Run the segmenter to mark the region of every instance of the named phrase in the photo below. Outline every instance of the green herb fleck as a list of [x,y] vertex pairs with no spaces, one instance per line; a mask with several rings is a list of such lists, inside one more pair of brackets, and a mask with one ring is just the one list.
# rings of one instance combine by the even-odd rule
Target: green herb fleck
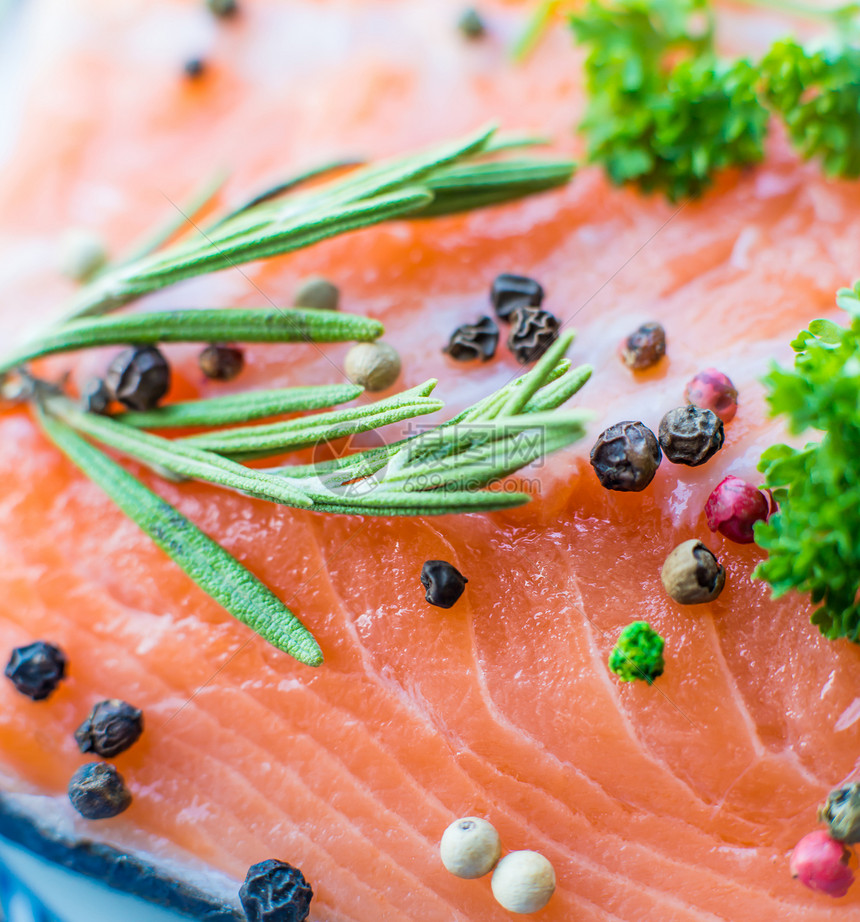
[[664,672],[664,639],[643,620],[632,623],[622,630],[618,640],[609,657],[609,669],[625,682],[643,680],[650,684]]

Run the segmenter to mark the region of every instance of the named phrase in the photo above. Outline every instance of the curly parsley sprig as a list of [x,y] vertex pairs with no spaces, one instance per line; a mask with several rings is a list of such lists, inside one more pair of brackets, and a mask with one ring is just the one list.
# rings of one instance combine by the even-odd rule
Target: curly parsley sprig
[[577,41],[588,49],[585,65],[588,105],[580,128],[586,139],[590,161],[601,164],[614,184],[632,182],[647,192],[660,191],[673,201],[703,194],[721,169],[755,164],[763,159],[765,140],[772,112],[784,120],[791,142],[803,157],[820,159],[828,176],[860,177],[860,50],[850,44],[851,29],[843,28],[847,17],[856,13],[854,6],[821,13],[838,27],[833,42],[827,49],[808,49],[791,39],[777,41],[760,61],[720,59],[715,51],[713,10],[707,0],[589,0],[583,11],[570,18]]
[[769,583],[777,597],[794,588],[809,595],[818,606],[811,619],[828,639],[846,638],[860,644],[860,540],[860,314],[860,282],[854,288],[840,290],[836,302],[852,316],[846,328],[827,320],[816,320],[791,343],[797,354],[793,370],[775,367],[766,378],[771,413],[785,417],[790,431],[797,434],[811,429],[823,433],[823,437],[799,450],[783,444],[774,445],[762,455],[759,467],[779,504],[779,511],[754,529],[756,542],[768,552],[768,559],[759,565],[755,575]]

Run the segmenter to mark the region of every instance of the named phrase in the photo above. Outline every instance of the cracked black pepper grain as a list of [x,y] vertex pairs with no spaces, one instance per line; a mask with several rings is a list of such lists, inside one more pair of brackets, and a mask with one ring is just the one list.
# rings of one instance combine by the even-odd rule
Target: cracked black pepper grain
[[109,699],[96,704],[88,716],[75,732],[74,736],[81,752],[93,752],[105,758],[111,758],[126,750],[140,738],[143,730],[143,717],[141,711],[124,701],[117,699]]
[[621,347],[621,358],[628,367],[634,370],[643,370],[654,366],[666,354],[666,338],[665,331],[661,324],[654,322],[643,324],[626,338]]
[[601,484],[607,489],[625,492],[637,492],[646,488],[653,480],[662,458],[662,453],[657,439],[652,431],[639,421],[622,421],[606,429],[598,438],[590,454],[590,461]]
[[40,701],[49,697],[55,690],[61,680],[65,678],[67,662],[64,652],[54,645],[40,641],[13,649],[8,663],[5,669],[5,674],[19,692],[35,701]]
[[301,871],[286,862],[270,859],[254,865],[250,868],[239,892],[240,901],[249,922],[303,922],[307,919],[314,892]]
[[423,565],[420,578],[421,584],[426,589],[425,598],[428,603],[437,607],[449,609],[459,600],[465,590],[465,586],[468,581],[452,564],[439,560],[428,560]]
[[477,323],[461,325],[453,332],[447,345],[443,350],[454,359],[460,361],[468,361],[480,358],[484,362],[494,357],[497,347],[499,336],[499,329],[496,323],[488,316],[483,316]]
[[105,380],[108,389],[116,399],[132,410],[143,411],[154,409],[170,388],[170,371],[168,363],[159,349],[154,346],[135,346],[125,350],[114,359],[109,368]]
[[690,466],[698,466],[708,461],[724,444],[724,426],[722,421],[713,411],[692,405],[688,405],[671,410],[665,414],[659,426],[658,435],[661,448],[670,462]]
[[542,304],[544,297],[544,290],[538,282],[528,277],[509,273],[503,273],[496,277],[492,284],[491,291],[491,303],[498,318],[505,322],[510,322],[515,309],[521,306],[531,306],[538,307]]
[[68,796],[75,810],[84,817],[91,820],[111,818],[125,811],[131,805],[132,797],[126,786],[123,778],[114,766],[108,763],[95,762],[86,764],[78,769],[71,778],[68,789]]
[[558,337],[560,322],[553,314],[541,308],[528,306],[519,306],[511,313],[512,327],[508,340],[508,346],[519,363],[524,365],[537,361]]

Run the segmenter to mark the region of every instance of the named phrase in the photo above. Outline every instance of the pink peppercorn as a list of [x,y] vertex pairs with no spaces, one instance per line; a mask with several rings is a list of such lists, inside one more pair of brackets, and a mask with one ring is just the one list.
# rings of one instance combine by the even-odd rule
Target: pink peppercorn
[[709,528],[738,543],[750,543],[754,541],[753,526],[758,521],[766,520],[774,509],[773,501],[768,493],[757,488],[738,477],[729,475],[714,488],[705,505],[705,511]]
[[736,414],[738,403],[738,391],[726,375],[714,368],[708,368],[695,375],[687,384],[685,390],[685,398],[687,402],[695,406],[713,411],[724,423],[728,423]]
[[817,830],[803,837],[793,850],[790,861],[790,868],[792,876],[808,887],[836,898],[846,895],[854,879],[854,873],[849,864],[851,853],[842,843],[832,839],[825,830]]

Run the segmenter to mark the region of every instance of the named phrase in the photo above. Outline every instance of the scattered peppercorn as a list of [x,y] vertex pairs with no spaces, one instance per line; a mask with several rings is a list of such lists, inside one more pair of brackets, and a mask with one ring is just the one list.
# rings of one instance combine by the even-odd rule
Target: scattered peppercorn
[[485,35],[486,31],[486,27],[483,19],[478,11],[473,7],[469,7],[463,11],[458,21],[458,27],[463,36],[471,40],[479,39]]
[[607,489],[625,492],[637,492],[643,490],[651,483],[661,462],[662,454],[657,438],[643,423],[635,421],[623,421],[607,428],[598,438],[590,454],[590,461],[601,484]]
[[657,677],[663,674],[665,664],[663,656],[664,639],[643,620],[632,623],[623,629],[616,644],[609,657],[609,669],[623,681],[645,680],[650,686]]
[[443,834],[440,845],[440,857],[445,868],[457,877],[465,879],[476,879],[488,873],[495,867],[501,856],[501,842],[497,830],[486,820],[475,817],[466,817],[457,820],[448,826]]
[[540,358],[557,338],[561,323],[552,313],[541,308],[524,305],[519,305],[511,314],[512,327],[508,340],[508,346],[519,363],[524,365],[535,361]]
[[693,539],[684,542],[678,546],[668,555],[661,572],[661,580],[668,595],[679,604],[688,605],[710,602],[719,596],[725,586],[725,569],[719,563],[715,555],[700,541]]
[[183,70],[186,77],[190,79],[196,79],[202,76],[205,71],[206,67],[205,61],[201,58],[196,57],[187,60],[183,66]]
[[496,277],[492,284],[491,291],[491,303],[498,318],[505,322],[511,322],[513,310],[521,306],[530,306],[539,307],[542,303],[544,296],[544,290],[538,282],[528,277],[514,274],[504,273]]
[[352,383],[360,386],[371,392],[382,391],[392,386],[399,376],[401,369],[401,360],[396,350],[386,343],[376,342],[372,343],[359,343],[351,347],[345,358],[345,369],[347,377]]
[[283,861],[271,859],[252,865],[239,892],[240,901],[249,922],[306,922],[314,892],[300,870]]
[[818,815],[820,820],[828,824],[830,834],[833,839],[848,844],[860,844],[860,782],[855,782],[830,792]]
[[661,324],[654,322],[643,324],[623,341],[620,348],[620,355],[625,364],[633,370],[642,370],[652,367],[666,354],[666,340],[665,331]]
[[511,912],[526,914],[536,912],[541,909],[548,903],[556,888],[556,876],[552,865],[547,858],[537,852],[529,850],[513,851],[500,860],[493,874],[491,886],[494,897],[503,908]]
[[238,5],[237,0],[206,0],[207,7],[213,14],[219,17],[226,18],[233,16],[238,12]]
[[243,350],[236,346],[215,343],[209,345],[199,354],[198,361],[200,369],[207,378],[217,381],[229,381],[237,377],[243,369],[245,362]]
[[340,289],[324,276],[315,275],[302,280],[295,291],[293,299],[293,306],[301,308],[308,308],[326,310],[338,310],[340,302]]
[[706,518],[711,531],[718,531],[726,537],[738,543],[751,543],[754,539],[754,526],[757,521],[766,521],[773,510],[773,503],[769,494],[735,476],[728,475],[714,488],[705,505]]
[[59,265],[60,271],[66,276],[77,282],[87,282],[107,263],[107,253],[102,238],[93,232],[83,228],[73,228],[64,235],[60,244]]
[[112,400],[111,392],[102,378],[95,377],[89,380],[83,388],[81,394],[81,401],[84,411],[102,415],[107,413],[109,407]]
[[659,428],[659,441],[663,451],[670,462],[690,466],[698,466],[705,463],[722,447],[724,440],[724,426],[722,420],[711,410],[690,405],[671,410],[663,416]]
[[126,750],[139,739],[143,730],[142,711],[117,698],[98,702],[83,723],[78,727],[74,734],[81,753],[94,752],[105,758],[111,758]]
[[496,323],[488,316],[483,316],[477,323],[460,325],[452,334],[449,343],[443,350],[454,359],[460,361],[469,361],[479,358],[483,361],[489,361],[495,354],[499,337],[499,329]]
[[807,887],[835,898],[845,896],[854,880],[854,873],[849,865],[850,853],[844,844],[833,839],[823,830],[816,830],[803,838],[793,850],[790,861],[791,874]]
[[114,359],[109,368],[105,378],[106,385],[115,398],[132,410],[144,411],[154,409],[167,392],[170,385],[170,371],[168,363],[159,349],[154,346],[135,346],[125,350]]
[[734,418],[738,405],[738,391],[728,377],[714,368],[708,368],[694,376],[687,384],[685,388],[685,399],[691,404],[713,411],[724,423],[728,423]]
[[426,591],[425,597],[428,604],[447,609],[451,608],[463,594],[467,580],[452,564],[439,560],[428,560],[423,565],[420,578],[421,583]]
[[42,641],[38,641],[29,645],[13,649],[10,659],[5,669],[5,674],[12,682],[18,691],[35,701],[44,700],[52,694],[61,680],[65,678],[67,662],[65,655],[58,647]]
[[84,817],[91,820],[111,818],[125,811],[131,805],[132,797],[125,784],[123,777],[112,764],[97,762],[84,764],[73,775],[68,786],[68,796],[74,808]]

